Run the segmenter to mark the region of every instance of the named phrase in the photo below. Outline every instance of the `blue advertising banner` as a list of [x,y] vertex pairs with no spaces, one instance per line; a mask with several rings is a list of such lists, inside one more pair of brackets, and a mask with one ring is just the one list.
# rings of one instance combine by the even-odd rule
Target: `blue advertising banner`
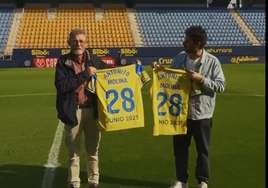
[[[153,59],[157,61],[162,64],[171,64],[172,58],[182,51],[184,49],[181,47],[174,48],[174,47],[151,48],[147,47],[140,47],[138,48],[90,48],[88,49],[91,53],[99,56],[100,57],[118,57],[118,52],[121,52],[122,55],[131,61],[138,58],[143,59],[147,62],[147,59]],[[262,58],[265,57],[265,46],[234,46],[232,47],[206,47],[207,52],[211,53],[220,59],[222,63],[236,63],[257,62],[264,63],[265,59]],[[20,60],[20,67],[36,67],[38,65],[42,65],[42,67],[53,67],[60,56],[69,53],[70,49],[13,49],[13,60]]]
[[[129,57],[154,57],[158,56],[165,57],[173,57],[180,52],[183,51],[183,47],[163,47],[155,48],[143,47],[138,48],[101,48],[103,49],[97,48],[87,48],[91,53],[100,56],[113,57],[117,57],[118,52],[120,51],[122,55]],[[234,47],[204,47],[208,52],[212,54],[222,56],[227,55],[227,56],[231,55],[236,56],[243,55],[246,53],[251,53],[247,55],[265,55],[265,46],[236,46]],[[22,57],[31,57],[29,56],[35,57],[39,56],[44,57],[58,57],[65,54],[69,53],[70,49],[13,49],[13,55],[14,59],[19,59]]]
[[20,67],[20,62],[17,60],[0,60],[0,68],[15,68]]
[[[265,56],[250,56],[244,55],[246,56],[219,56],[217,57],[221,63],[222,64],[235,64],[252,63],[265,63]],[[172,61],[172,58],[154,57],[156,58],[139,58],[139,59],[142,63],[142,65],[151,65],[152,62],[155,61],[161,64],[162,65],[170,65]],[[129,62],[133,62],[137,59],[135,58],[124,58]]]

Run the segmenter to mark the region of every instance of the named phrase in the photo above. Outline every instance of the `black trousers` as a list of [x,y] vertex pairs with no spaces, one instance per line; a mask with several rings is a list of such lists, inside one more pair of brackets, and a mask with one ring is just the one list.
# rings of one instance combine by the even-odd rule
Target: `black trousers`
[[188,120],[187,125],[188,127],[186,135],[175,135],[173,138],[173,145],[175,158],[176,172],[177,180],[186,183],[188,178],[188,162],[189,148],[191,141],[192,135],[194,138],[198,155],[196,161],[195,176],[199,183],[204,182],[208,182],[210,173],[210,162],[209,155],[210,141],[212,122],[212,118],[208,119],[196,120]]

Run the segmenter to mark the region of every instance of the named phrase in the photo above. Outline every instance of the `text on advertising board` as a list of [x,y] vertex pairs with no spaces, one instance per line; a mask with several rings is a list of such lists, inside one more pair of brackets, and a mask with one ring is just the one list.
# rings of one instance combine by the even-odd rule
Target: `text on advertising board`
[[56,67],[56,65],[58,58],[34,58],[34,63],[35,67],[40,68],[51,68]]
[[158,63],[164,65],[170,65],[171,64],[173,59],[171,58],[159,58]]
[[110,53],[109,49],[92,49],[92,54],[94,54],[100,56],[105,56],[109,54]]
[[232,53],[233,49],[232,51],[232,48],[210,48],[206,50],[208,53],[214,53],[212,54],[219,53]]
[[115,58],[109,57],[100,57],[100,59],[104,61],[106,64],[110,65],[115,66],[116,62]]
[[70,49],[62,49],[61,52],[62,55],[65,55],[69,53],[70,51]]
[[126,56],[135,56],[133,55],[138,54],[138,50],[135,48],[123,48],[120,50],[121,54],[122,54]]
[[33,50],[35,49],[31,50],[31,55],[34,56],[39,57],[43,57],[49,55],[49,50],[45,49],[41,50]]
[[239,64],[241,62],[254,62],[259,60],[259,57],[253,56],[240,56],[238,57],[232,57],[231,59],[231,63],[235,64]]

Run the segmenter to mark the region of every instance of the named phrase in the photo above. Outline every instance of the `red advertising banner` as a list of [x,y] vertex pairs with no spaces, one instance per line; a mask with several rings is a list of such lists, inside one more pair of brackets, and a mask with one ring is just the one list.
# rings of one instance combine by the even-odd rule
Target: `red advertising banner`
[[[58,58],[39,57],[35,57],[34,59],[33,57],[34,62],[34,66],[37,68],[51,68],[56,67],[56,65]],[[116,58],[110,57],[100,57],[106,64],[114,66],[116,65]]]
[[106,64],[114,66],[116,65],[116,59],[118,58],[110,57],[100,57],[100,59],[102,59]]
[[57,62],[58,58],[48,58],[42,57],[40,58],[33,58],[35,67],[38,68],[51,68],[55,67]]

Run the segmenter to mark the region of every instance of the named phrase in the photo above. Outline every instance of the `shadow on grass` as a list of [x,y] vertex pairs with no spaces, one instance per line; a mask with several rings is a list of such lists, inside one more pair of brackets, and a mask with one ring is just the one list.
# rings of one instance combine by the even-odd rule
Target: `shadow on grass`
[[[20,165],[12,164],[4,165],[0,166],[0,187],[3,188],[40,188],[43,180],[46,168],[41,166]],[[171,184],[155,182],[148,180],[143,180],[127,178],[121,178],[110,176],[105,175],[101,175],[100,180],[100,185],[103,183],[113,185],[118,185],[119,188],[130,186],[135,187],[140,187],[161,188],[169,188]],[[53,188],[66,188],[67,184],[68,171],[66,167],[58,167],[56,170],[52,168],[46,169],[51,173],[56,173],[53,185]],[[87,174],[83,170],[80,174],[82,184],[84,184],[88,181],[86,180]]]

